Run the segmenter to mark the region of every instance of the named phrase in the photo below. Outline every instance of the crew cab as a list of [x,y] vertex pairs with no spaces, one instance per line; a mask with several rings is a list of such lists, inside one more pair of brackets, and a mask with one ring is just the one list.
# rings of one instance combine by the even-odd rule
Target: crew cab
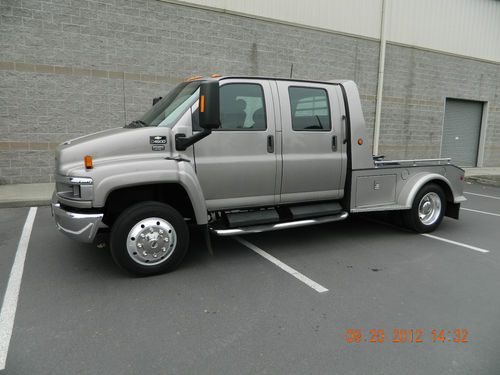
[[464,171],[450,163],[450,159],[386,160],[380,156],[373,156],[370,135],[366,128],[357,87],[353,81],[313,81],[256,77],[223,76],[199,78],[181,83],[160,99],[140,118],[124,127],[107,130],[65,142],[56,149],[56,187],[53,197],[52,210],[57,226],[64,234],[78,241],[93,242],[99,232],[109,232],[111,254],[118,265],[136,275],[149,275],[169,271],[178,266],[188,249],[191,225],[202,226],[209,243],[209,232],[222,236],[261,232],[338,221],[356,213],[382,211],[401,216],[406,225],[417,232],[430,232],[437,228],[445,215],[458,219],[460,204],[464,201],[463,188]]

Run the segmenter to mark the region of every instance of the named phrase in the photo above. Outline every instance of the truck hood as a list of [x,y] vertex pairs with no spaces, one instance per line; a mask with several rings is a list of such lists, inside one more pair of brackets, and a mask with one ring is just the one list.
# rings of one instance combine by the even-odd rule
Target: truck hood
[[[170,128],[148,127],[135,129],[131,128],[115,128],[95,133],[67,141],[58,146],[55,153],[55,165],[57,174],[65,176],[72,176],[75,171],[80,171],[84,168],[83,159],[86,155],[91,155],[95,167],[103,163],[125,159],[156,156],[161,156],[166,157],[171,155],[172,134]],[[160,146],[154,148],[157,150],[153,150],[153,146]],[[165,147],[162,151],[161,146]]]

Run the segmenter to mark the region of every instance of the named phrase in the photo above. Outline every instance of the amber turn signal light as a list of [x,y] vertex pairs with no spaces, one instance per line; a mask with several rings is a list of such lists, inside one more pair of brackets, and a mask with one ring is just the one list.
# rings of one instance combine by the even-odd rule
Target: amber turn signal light
[[200,112],[203,113],[205,112],[205,96],[203,95],[201,96],[200,97]]
[[92,169],[93,167],[93,161],[91,156],[88,155],[84,157],[84,164],[86,169]]
[[360,137],[357,141],[358,145],[361,145],[359,146],[363,145],[363,139],[361,138]]

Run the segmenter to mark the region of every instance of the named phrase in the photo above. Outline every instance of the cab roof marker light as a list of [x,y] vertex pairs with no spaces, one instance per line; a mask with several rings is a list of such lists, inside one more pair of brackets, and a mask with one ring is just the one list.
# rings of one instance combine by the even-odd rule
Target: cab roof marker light
[[186,82],[189,82],[197,80],[204,78],[203,77],[199,75],[194,75],[196,76],[192,76],[186,79]]

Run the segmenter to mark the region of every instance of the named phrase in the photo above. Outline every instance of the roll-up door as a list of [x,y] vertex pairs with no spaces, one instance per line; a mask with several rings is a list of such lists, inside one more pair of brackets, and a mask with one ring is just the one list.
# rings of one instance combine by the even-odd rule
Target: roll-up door
[[453,99],[446,99],[445,113],[443,129],[441,157],[452,157],[452,163],[464,167],[473,167],[477,165],[477,160],[483,108],[483,102]]

